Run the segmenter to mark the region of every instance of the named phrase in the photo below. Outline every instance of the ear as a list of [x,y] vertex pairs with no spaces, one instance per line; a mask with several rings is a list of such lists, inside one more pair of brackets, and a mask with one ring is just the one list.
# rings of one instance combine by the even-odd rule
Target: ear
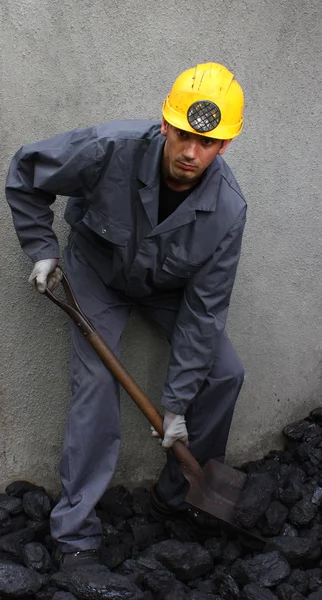
[[228,146],[232,140],[233,139],[228,139],[230,140],[224,140],[220,149],[218,153],[219,155],[223,155],[225,152]]
[[168,126],[168,122],[162,116],[161,127],[161,134],[166,137],[167,135]]

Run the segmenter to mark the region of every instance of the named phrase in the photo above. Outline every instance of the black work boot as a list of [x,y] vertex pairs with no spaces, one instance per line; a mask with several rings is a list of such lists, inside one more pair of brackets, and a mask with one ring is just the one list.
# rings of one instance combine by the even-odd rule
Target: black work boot
[[59,552],[56,556],[59,566],[59,570],[66,572],[70,572],[79,567],[81,567],[96,564],[100,564],[99,557],[99,551],[91,549],[90,550],[78,551],[74,553],[65,553]]
[[165,503],[160,497],[158,493],[156,488],[156,484],[150,489],[150,513],[153,519],[157,521],[164,521],[179,518],[179,515],[184,511],[181,511],[174,509]]
[[150,513],[152,518],[157,521],[183,520],[187,522],[201,533],[203,532],[208,535],[219,531],[220,527],[218,520],[213,516],[198,509],[187,503],[184,503],[184,507],[181,509],[175,509],[166,504],[160,497],[155,484],[150,491]]

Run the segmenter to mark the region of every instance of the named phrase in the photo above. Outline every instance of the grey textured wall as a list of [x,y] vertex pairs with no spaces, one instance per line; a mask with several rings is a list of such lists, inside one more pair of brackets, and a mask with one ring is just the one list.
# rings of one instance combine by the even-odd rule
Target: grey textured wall
[[[247,379],[237,407],[229,444],[229,460],[236,463],[259,455],[279,443],[279,430],[287,422],[307,414],[310,409],[321,402],[322,344],[321,275],[322,238],[321,169],[321,66],[320,61],[322,10],[321,0],[205,0],[193,1],[93,0],[41,0],[0,1],[1,45],[1,172],[2,190],[10,157],[20,145],[72,128],[87,126],[114,118],[159,118],[162,101],[178,73],[198,62],[220,61],[235,72],[246,93],[245,132],[230,146],[227,158],[249,202],[249,216],[242,257],[230,313],[229,332],[247,370]],[[19,248],[4,197],[1,203],[1,353],[0,458],[2,485],[14,478],[27,478],[53,488],[57,486],[57,469],[69,398],[68,377],[69,350],[67,317],[30,289],[27,280],[31,266]],[[167,344],[134,313],[124,336],[123,361],[154,402],[158,400],[167,363]],[[149,437],[149,427],[126,396],[122,396],[124,441],[116,479],[135,482],[154,477],[164,458],[158,446]],[[55,227],[63,246],[67,231],[62,216],[65,199],[57,200]]]

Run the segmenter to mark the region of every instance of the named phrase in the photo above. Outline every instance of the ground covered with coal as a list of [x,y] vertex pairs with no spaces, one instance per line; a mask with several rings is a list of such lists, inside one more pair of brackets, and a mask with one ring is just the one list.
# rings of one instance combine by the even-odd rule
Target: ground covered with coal
[[27,482],[15,481],[0,496],[0,600],[16,599],[31,600],[217,600],[304,600],[322,600],[322,408],[317,408],[304,420],[288,425],[284,428],[285,446],[284,451],[273,451],[261,460],[250,462],[240,467],[249,476],[235,511],[236,525],[254,534],[259,540],[236,531],[224,530],[216,522],[193,525],[184,518],[157,523],[150,515],[149,490],[139,487],[132,492],[120,486],[109,489],[101,499],[97,507],[103,530],[102,565],[78,569],[68,575],[58,571],[54,558],[54,548],[49,529],[49,515],[55,501],[44,489]]

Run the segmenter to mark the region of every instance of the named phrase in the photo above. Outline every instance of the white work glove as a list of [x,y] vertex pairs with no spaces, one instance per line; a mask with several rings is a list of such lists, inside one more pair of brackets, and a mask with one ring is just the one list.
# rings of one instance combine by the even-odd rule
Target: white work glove
[[30,276],[28,280],[30,284],[35,284],[37,291],[43,294],[47,286],[51,291],[61,281],[62,277],[62,273],[61,269],[57,268],[58,263],[58,259],[54,258],[51,258],[42,260],[36,262]]
[[[188,446],[188,434],[185,419],[183,415],[179,415],[172,412],[168,410],[165,410],[164,418],[163,423],[163,429],[164,435],[162,443],[162,447],[167,450],[172,447],[175,441],[179,440]],[[160,437],[156,430],[151,426],[152,436],[155,437]]]

